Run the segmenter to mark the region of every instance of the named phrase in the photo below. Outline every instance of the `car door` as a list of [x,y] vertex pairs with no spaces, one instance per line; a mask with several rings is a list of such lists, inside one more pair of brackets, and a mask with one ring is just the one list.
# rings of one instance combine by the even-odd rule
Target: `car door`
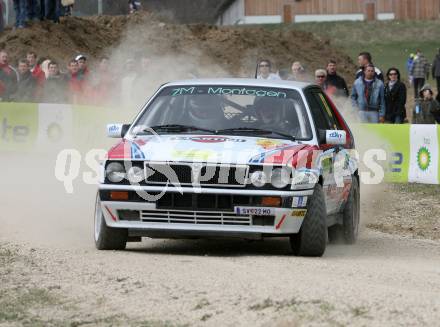
[[[344,187],[335,177],[335,163],[341,156],[336,154],[340,152],[342,147],[338,145],[331,145],[323,143],[320,146],[321,153],[319,158],[317,158],[320,165],[321,172],[323,179],[323,188],[327,210],[327,214],[335,213],[339,211],[341,206],[341,202],[343,197]],[[311,88],[306,91],[306,96],[317,131],[317,135],[319,135],[319,130],[323,131],[328,130],[342,129],[333,113],[332,109],[324,94],[320,88]]]

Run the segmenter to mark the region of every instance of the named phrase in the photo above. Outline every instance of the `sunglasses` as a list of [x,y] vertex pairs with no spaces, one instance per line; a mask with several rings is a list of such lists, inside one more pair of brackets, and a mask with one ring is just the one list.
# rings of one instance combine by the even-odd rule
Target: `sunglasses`
[[325,78],[327,76],[321,75],[320,76],[316,76],[316,78]]
[[269,67],[269,65],[265,64],[260,64],[259,67]]
[[389,76],[397,75],[397,73],[389,73]]

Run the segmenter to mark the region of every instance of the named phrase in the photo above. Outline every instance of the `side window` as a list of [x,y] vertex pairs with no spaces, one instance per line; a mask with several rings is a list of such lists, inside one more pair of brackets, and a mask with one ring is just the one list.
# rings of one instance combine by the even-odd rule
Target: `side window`
[[327,98],[324,93],[320,92],[316,92],[316,96],[318,97],[318,101],[320,102],[321,106],[325,108],[324,113],[327,117],[330,122],[332,129],[339,129],[339,130],[343,129],[333,112],[332,108]]
[[327,114],[325,113],[325,109],[322,103],[319,99],[318,94],[314,91],[308,91],[306,94],[307,101],[309,105],[314,122],[316,128],[323,130],[333,129],[333,125],[329,119]]

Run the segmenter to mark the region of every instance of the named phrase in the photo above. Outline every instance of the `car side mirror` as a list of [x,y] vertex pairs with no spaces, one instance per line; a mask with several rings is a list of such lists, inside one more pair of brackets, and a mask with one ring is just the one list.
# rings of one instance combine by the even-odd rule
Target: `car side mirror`
[[113,123],[115,124],[108,124],[107,127],[107,137],[116,138],[121,138],[125,136],[131,125],[129,124],[117,124]]
[[323,131],[319,131],[323,133],[320,136],[320,141],[325,141],[321,143],[335,145],[345,145],[347,141],[347,137],[346,132],[345,130],[327,130]]

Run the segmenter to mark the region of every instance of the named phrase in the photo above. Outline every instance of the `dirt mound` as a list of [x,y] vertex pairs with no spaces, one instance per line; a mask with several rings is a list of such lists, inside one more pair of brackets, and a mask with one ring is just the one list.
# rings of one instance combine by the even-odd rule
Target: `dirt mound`
[[196,62],[198,66],[207,65],[217,66],[231,75],[250,76],[254,75],[255,65],[258,58],[269,58],[274,61],[276,68],[289,68],[292,61],[297,60],[303,62],[310,72],[319,67],[324,67],[328,58],[336,58],[340,64],[340,72],[351,80],[355,66],[347,55],[331,47],[328,42],[317,39],[309,33],[298,31],[292,28],[276,29],[257,27],[220,27],[201,24],[195,25],[178,25],[161,21],[149,13],[129,16],[104,16],[84,18],[70,17],[62,20],[59,25],[48,22],[34,23],[30,28],[14,31],[8,30],[0,36],[0,46],[9,51],[13,62],[23,56],[27,50],[33,49],[41,56],[46,56],[64,62],[78,53],[84,53],[93,58],[103,54],[112,56],[115,50],[130,56],[161,56],[165,54],[169,57],[186,55]]

